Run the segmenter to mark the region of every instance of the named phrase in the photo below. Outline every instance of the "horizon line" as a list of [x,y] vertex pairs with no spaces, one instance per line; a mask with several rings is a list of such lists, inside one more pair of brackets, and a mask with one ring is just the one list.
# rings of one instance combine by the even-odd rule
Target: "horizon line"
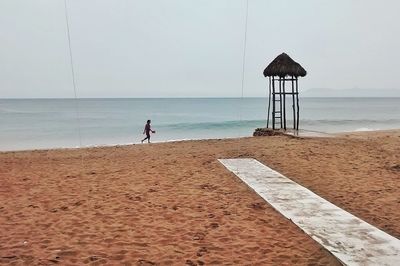
[[[63,100],[72,99],[70,100],[89,99],[238,99],[265,98],[269,98],[266,96],[247,96],[243,97],[239,96],[231,96],[203,97],[199,97],[193,96],[195,97],[76,97],[78,98],[72,97],[17,97],[0,97],[0,100],[56,100],[58,99]],[[309,96],[299,95],[299,98],[400,98],[400,94],[399,96]]]

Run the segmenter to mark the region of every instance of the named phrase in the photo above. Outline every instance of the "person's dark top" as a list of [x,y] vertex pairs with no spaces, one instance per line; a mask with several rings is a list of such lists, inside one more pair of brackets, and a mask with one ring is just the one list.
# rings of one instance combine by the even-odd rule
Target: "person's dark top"
[[145,127],[145,131],[147,135],[149,135],[151,130],[150,124],[146,124]]

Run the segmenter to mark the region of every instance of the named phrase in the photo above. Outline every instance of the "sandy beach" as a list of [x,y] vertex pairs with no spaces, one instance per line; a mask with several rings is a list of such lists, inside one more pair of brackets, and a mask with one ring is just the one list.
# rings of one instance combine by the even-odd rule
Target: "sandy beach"
[[0,263],[16,265],[49,265],[57,263],[61,265],[103,264],[114,265],[206,265],[227,264],[246,265],[340,265],[335,258],[288,220],[277,212],[218,162],[219,158],[251,157],[258,160],[371,224],[398,238],[400,233],[400,130],[338,134],[333,138],[309,138],[303,139],[281,136],[217,140],[189,141],[99,148],[9,152],[0,153],[0,176],[2,183],[0,190]]

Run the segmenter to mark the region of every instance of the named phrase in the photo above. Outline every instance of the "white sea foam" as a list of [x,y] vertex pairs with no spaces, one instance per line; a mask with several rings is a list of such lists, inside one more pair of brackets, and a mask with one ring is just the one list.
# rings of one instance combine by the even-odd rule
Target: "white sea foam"
[[358,132],[369,131],[376,131],[381,129],[377,128],[374,128],[360,127],[362,128],[358,128],[354,130],[354,132]]

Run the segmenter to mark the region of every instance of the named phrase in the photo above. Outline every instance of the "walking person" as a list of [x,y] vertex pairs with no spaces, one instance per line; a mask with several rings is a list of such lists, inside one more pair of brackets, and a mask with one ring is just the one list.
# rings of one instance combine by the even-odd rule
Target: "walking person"
[[150,142],[150,132],[153,133],[154,133],[156,132],[151,129],[151,120],[147,120],[147,122],[144,128],[143,134],[146,134],[146,139],[145,137],[142,141],[141,139],[142,144],[147,138],[149,144]]

